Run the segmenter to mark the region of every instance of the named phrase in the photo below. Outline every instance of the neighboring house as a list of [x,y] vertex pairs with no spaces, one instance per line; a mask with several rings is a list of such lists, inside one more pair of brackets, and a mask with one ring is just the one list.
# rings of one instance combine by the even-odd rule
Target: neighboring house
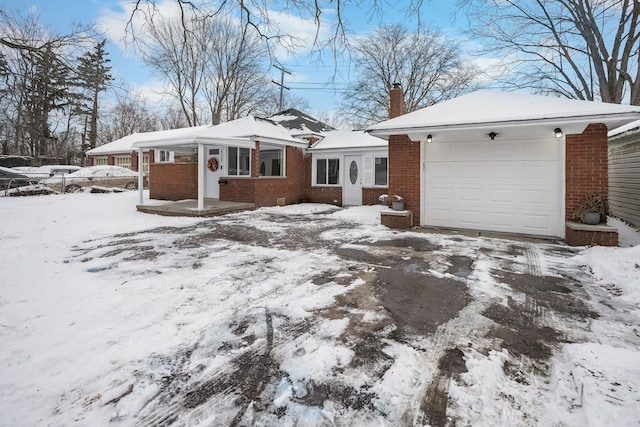
[[[178,136],[186,132],[192,132],[195,128],[181,128],[171,130],[137,133],[135,133],[87,151],[88,166],[109,165],[115,165],[138,171],[139,161],[138,157],[139,151],[132,146],[134,142],[156,139],[160,137]],[[167,150],[143,150],[143,172],[148,175],[149,164],[154,163],[166,163],[175,161],[175,153]]]
[[640,228],[640,119],[622,127],[609,131],[609,201],[612,214]]
[[[595,191],[606,194],[608,185],[607,150],[607,130],[640,118],[640,107],[572,100],[533,95],[481,90],[404,115],[402,89],[398,84],[391,91],[391,119],[370,127],[368,133],[389,139],[389,193],[404,196],[406,209],[413,212],[414,223],[421,226],[480,230],[565,238],[572,244],[594,234],[571,224],[572,214],[588,192]],[[604,244],[617,244],[617,233],[605,233],[593,242]]]

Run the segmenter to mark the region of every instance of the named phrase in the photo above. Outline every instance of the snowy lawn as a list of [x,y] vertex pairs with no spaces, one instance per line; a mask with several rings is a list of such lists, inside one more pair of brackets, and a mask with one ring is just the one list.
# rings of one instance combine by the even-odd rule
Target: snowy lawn
[[0,426],[51,425],[342,425],[498,425],[613,426],[638,425],[640,418],[640,242],[639,233],[617,221],[622,231],[621,248],[569,248],[553,242],[522,242],[418,231],[398,232],[379,226],[379,206],[340,209],[326,205],[307,204],[259,210],[210,219],[174,218],[136,213],[137,192],[114,194],[70,194],[0,199]]

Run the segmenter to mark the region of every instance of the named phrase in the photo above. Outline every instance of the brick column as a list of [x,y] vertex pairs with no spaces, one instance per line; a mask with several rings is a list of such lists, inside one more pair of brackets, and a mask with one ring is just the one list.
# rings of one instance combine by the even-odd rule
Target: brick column
[[420,226],[420,142],[415,142],[410,140],[407,135],[394,135],[389,138],[388,154],[389,160],[389,195],[399,195],[403,197],[405,201],[404,209],[413,211],[413,223]]
[[595,191],[607,195],[608,191],[608,149],[607,128],[605,124],[591,124],[580,134],[566,135],[566,172],[565,218],[570,221],[574,211],[588,193]]

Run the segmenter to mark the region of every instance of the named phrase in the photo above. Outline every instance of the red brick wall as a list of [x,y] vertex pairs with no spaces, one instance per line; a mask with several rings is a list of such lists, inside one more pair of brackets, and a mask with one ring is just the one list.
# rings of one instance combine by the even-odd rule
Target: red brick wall
[[133,151],[131,154],[131,170],[138,172],[138,151]]
[[618,246],[618,235],[617,231],[598,231],[576,230],[566,227],[566,235],[565,239],[570,246],[589,246],[593,245],[608,246]]
[[419,226],[420,222],[420,142],[413,142],[405,135],[394,135],[389,138],[389,145],[388,149],[389,157],[389,178],[388,195],[399,195],[403,197],[405,202],[405,209],[413,211],[413,223]]
[[363,188],[362,193],[363,205],[375,205],[380,204],[379,200],[379,196],[383,194],[388,194],[388,188]]
[[221,184],[220,187],[220,191],[219,200],[224,201],[238,202],[255,203],[254,199],[255,179],[247,177],[245,178],[235,178],[228,177],[220,179],[227,179],[227,185]]
[[[264,206],[276,206],[278,198],[285,198],[286,204],[298,203],[306,198],[305,183],[305,175],[304,154],[301,148],[290,147],[286,147],[286,178],[262,177],[256,178],[255,187],[255,199],[254,203],[259,207]],[[259,175],[259,167],[256,167],[256,170]]]
[[342,187],[311,187],[309,193],[309,199],[314,203],[320,203],[333,204],[338,206],[342,206]]
[[596,191],[606,195],[608,191],[608,154],[607,127],[603,124],[589,124],[582,134],[566,135],[566,203],[565,218],[568,220],[572,219],[573,212],[589,192]]
[[158,163],[150,164],[149,178],[150,184],[150,199],[171,200],[197,199],[198,192],[197,183],[197,164],[192,163],[188,164]]

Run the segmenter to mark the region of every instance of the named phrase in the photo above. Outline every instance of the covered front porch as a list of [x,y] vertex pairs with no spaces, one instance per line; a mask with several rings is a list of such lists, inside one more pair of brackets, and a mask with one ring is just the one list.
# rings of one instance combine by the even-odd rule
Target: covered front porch
[[[172,131],[153,139],[136,142],[132,145],[140,151],[150,149],[184,154],[187,160],[158,163],[150,166],[149,195],[152,199],[172,200],[177,202],[160,204],[151,201],[145,202],[141,184],[139,194],[138,211],[168,215],[209,216],[263,206],[275,205],[278,199],[297,201],[302,197],[301,176],[303,171],[301,150],[307,146],[307,142],[290,136],[287,129],[268,120],[249,116],[219,125],[194,128],[192,132],[173,136]],[[140,171],[139,182],[144,178]]]
[[138,211],[146,213],[167,216],[207,217],[217,216],[232,213],[255,209],[255,204],[251,203],[222,201],[215,199],[204,198],[202,208],[199,207],[198,200],[187,200],[160,202],[156,201],[146,204],[139,204],[136,206]]

